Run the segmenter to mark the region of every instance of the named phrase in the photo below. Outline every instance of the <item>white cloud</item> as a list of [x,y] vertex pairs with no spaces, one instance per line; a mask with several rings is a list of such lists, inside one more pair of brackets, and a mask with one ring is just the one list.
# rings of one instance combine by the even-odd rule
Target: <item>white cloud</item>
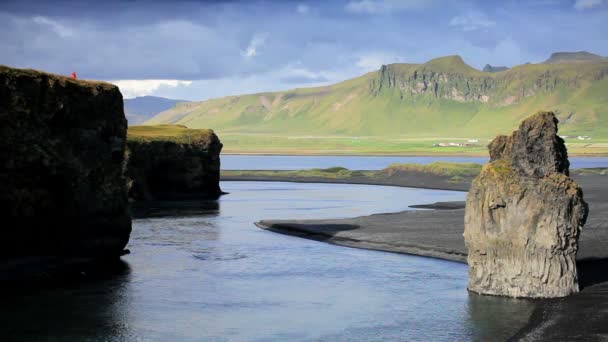
[[36,24],[50,28],[54,32],[58,35],[63,38],[71,37],[75,36],[75,32],[68,27],[58,22],[42,16],[36,16],[31,19]]
[[282,75],[279,79],[282,83],[291,84],[304,84],[308,86],[312,86],[316,84],[320,84],[324,83],[328,81],[327,77],[321,72],[315,72],[308,69],[302,66],[301,63],[295,62],[297,63],[290,64],[283,68]]
[[193,81],[175,80],[115,80],[117,81],[109,81],[118,86],[124,98],[132,98],[142,96],[151,95],[164,88],[169,88],[186,87],[191,85]]
[[485,14],[476,11],[472,11],[455,17],[450,20],[450,26],[460,27],[463,31],[467,32],[482,29],[486,29],[490,27],[495,26],[495,22],[491,21]]
[[604,0],[576,0],[574,6],[575,9],[580,10],[590,9],[594,7],[596,7],[604,3]]
[[296,8],[297,13],[304,14],[308,14],[310,10],[310,7],[308,5],[304,4],[298,4]]
[[247,48],[243,53],[243,56],[250,58],[254,57],[259,54],[258,53],[258,49],[264,45],[267,37],[267,35],[262,33],[256,33],[251,40]]
[[401,62],[403,61],[401,57],[386,53],[374,53],[370,54],[360,55],[355,65],[363,71],[371,71],[379,69],[382,65]]
[[396,11],[410,10],[422,7],[430,4],[432,0],[356,0],[351,0],[346,6],[347,11],[355,13],[378,14],[388,13]]

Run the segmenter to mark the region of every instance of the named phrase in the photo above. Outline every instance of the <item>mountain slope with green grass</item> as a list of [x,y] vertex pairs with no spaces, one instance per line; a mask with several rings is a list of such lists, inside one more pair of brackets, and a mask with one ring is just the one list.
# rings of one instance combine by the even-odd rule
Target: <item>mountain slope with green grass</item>
[[182,102],[187,102],[189,101],[171,99],[153,96],[143,96],[130,99],[124,99],[124,109],[129,125],[136,125],[144,122],[160,112],[170,109],[177,103]]
[[[608,60],[602,60],[544,64],[525,64],[500,72],[483,72],[470,67],[458,56],[448,56],[435,59],[423,64],[391,64],[359,77],[329,86],[227,97],[198,102],[181,103],[149,120],[145,124],[181,124],[192,128],[212,127],[223,136],[226,148],[230,151],[232,137],[236,145],[261,148],[279,144],[289,145],[288,139],[303,139],[292,143],[315,150],[318,146],[309,137],[354,138],[375,138],[438,140],[452,138],[470,138],[485,139],[509,132],[524,118],[539,110],[555,111],[560,121],[560,134],[573,136],[584,135],[603,143],[608,136]],[[282,137],[285,141],[278,142],[271,137]],[[385,147],[371,148],[381,152]],[[345,148],[338,142],[336,149]],[[366,139],[356,142],[365,145]]]

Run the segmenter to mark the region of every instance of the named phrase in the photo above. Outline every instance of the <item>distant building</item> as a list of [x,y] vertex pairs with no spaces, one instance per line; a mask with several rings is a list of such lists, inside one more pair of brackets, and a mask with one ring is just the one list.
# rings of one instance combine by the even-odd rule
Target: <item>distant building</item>
[[468,141],[466,142],[471,143],[477,143],[480,141],[477,139],[468,139]]

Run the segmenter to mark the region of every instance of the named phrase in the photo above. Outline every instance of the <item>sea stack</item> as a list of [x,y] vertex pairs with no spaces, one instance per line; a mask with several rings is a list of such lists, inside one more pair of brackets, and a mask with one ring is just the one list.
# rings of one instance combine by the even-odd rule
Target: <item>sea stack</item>
[[123,99],[118,87],[108,83],[83,81],[32,70],[17,69],[0,66],[0,190],[0,209],[3,219],[1,256],[5,258],[25,256],[56,256],[117,257],[121,255],[131,233],[131,220],[128,209],[127,184],[125,174],[125,156],[127,124],[123,110]]
[[468,251],[469,276],[468,290],[482,294],[535,298],[563,297],[578,291],[576,260],[579,234],[586,220],[588,209],[581,190],[569,176],[569,164],[564,140],[557,136],[558,121],[552,112],[539,112],[522,122],[518,129],[510,136],[498,136],[489,145],[491,159],[483,168],[480,174],[473,182],[467,197],[464,236]]
[[129,128],[127,145],[129,157],[127,171],[130,183],[130,199],[138,201],[165,200],[217,199],[222,193],[219,183],[220,179],[220,153],[223,146],[218,137],[212,129],[192,129],[179,125],[157,125],[153,126],[133,126]]

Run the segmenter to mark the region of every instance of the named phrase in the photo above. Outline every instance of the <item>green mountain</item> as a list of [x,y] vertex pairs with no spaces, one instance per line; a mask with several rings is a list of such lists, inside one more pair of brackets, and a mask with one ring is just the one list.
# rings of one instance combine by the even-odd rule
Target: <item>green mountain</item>
[[179,124],[194,128],[212,127],[221,137],[227,134],[262,135],[375,137],[373,136],[419,138],[444,137],[492,137],[499,133],[509,133],[522,119],[539,110],[555,110],[560,120],[560,134],[572,134],[608,138],[608,61],[603,59],[576,63],[525,64],[497,73],[482,72],[469,66],[457,55],[434,59],[424,64],[391,64],[356,78],[328,86],[218,98],[200,102],[181,103],[149,120],[146,124]]
[[144,122],[160,112],[170,109],[178,102],[188,102],[184,100],[178,100],[152,96],[144,96],[142,97],[137,97],[130,99],[124,99],[124,109],[126,117],[128,120],[129,125],[140,124]]
[[562,63],[585,62],[590,62],[597,61],[606,60],[606,58],[586,51],[579,51],[577,52],[557,52],[552,54],[549,59],[548,59],[543,63]]

